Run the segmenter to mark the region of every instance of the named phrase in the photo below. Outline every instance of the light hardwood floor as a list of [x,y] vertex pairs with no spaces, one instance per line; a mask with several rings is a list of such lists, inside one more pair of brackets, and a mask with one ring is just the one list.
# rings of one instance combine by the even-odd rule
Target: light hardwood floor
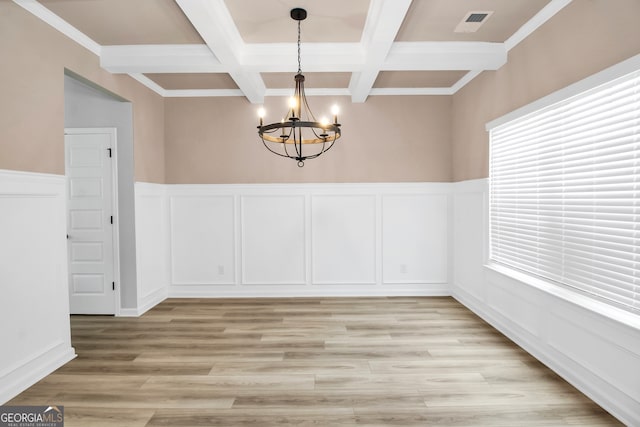
[[400,298],[288,299],[169,299],[139,318],[119,318],[96,316],[72,316],[72,342],[79,356],[7,404],[65,405],[65,427],[115,426],[119,427],[285,425],[360,426],[605,426],[620,425],[612,416],[451,298]]

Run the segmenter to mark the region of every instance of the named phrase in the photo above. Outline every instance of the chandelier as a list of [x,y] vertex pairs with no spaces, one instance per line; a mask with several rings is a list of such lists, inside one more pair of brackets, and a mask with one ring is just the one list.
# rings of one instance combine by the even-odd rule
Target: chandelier
[[303,167],[305,160],[313,159],[318,157],[330,149],[341,135],[341,126],[338,122],[338,108],[335,104],[332,108],[333,123],[323,116],[318,122],[311,111],[306,98],[304,87],[305,77],[302,73],[300,52],[301,40],[300,24],[302,20],[306,19],[307,13],[305,9],[295,8],[290,11],[290,17],[298,22],[297,56],[298,62],[298,71],[294,78],[295,82],[294,94],[289,100],[289,108],[281,121],[265,125],[262,123],[266,113],[264,107],[258,110],[259,120],[258,133],[265,147],[274,154],[296,160],[299,167]]

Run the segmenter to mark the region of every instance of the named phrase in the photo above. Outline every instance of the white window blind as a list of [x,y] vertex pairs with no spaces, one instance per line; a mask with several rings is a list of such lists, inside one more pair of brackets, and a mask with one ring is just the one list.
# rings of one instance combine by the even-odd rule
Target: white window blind
[[631,310],[640,310],[640,70],[631,74],[490,130],[490,258],[493,262],[513,268],[557,284],[571,287]]

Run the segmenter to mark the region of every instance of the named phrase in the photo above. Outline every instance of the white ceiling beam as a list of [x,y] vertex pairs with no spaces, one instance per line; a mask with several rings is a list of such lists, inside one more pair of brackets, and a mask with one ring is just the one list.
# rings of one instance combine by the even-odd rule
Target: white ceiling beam
[[[350,91],[346,88],[305,88],[305,94],[308,96],[350,96]],[[281,88],[267,89],[266,96],[273,97],[291,97],[294,93],[294,87],[290,88]]]
[[450,88],[452,93],[453,94],[454,94],[459,90],[461,89],[468,83],[476,77],[483,71],[481,70],[472,70],[467,73],[460,79]]
[[[303,72],[349,72],[362,70],[364,63],[364,52],[360,43],[301,43],[301,59]],[[247,44],[243,51],[241,64],[248,69],[258,72],[296,72],[298,67],[297,58],[297,43],[266,43],[264,44]]]
[[437,95],[452,95],[452,90],[448,87],[436,87],[432,88],[426,87],[428,88],[372,88],[369,95],[372,96],[414,96]]
[[101,52],[101,46],[92,39],[74,27],[47,8],[35,0],[13,0],[15,3],[39,18],[57,30],[73,40],[93,53],[99,56]]
[[[504,45],[500,43],[466,42],[397,42],[392,44],[387,57],[379,69],[384,70],[495,70],[505,63],[507,55]],[[101,66],[112,73],[178,73],[195,72],[228,73],[228,67],[220,62],[206,45],[132,45],[128,46],[102,46]],[[318,43],[303,45],[303,49],[307,55],[303,59],[303,71],[314,72],[355,72],[362,71],[364,66],[364,55],[360,43]],[[265,44],[265,46],[247,45],[243,55],[242,66],[254,72],[294,72],[298,69],[295,54],[296,44]]]
[[101,67],[112,73],[169,73],[206,72],[215,73],[228,72],[225,68],[206,45],[201,44],[195,45],[183,44],[185,45],[133,45],[103,46],[100,61]]
[[167,91],[155,82],[143,74],[139,73],[129,73],[128,75],[137,81],[158,94],[163,97],[165,97]]
[[241,90],[237,89],[184,89],[182,90],[164,90],[164,96],[169,98],[172,97],[228,97],[245,96]]
[[545,23],[563,8],[570,4],[572,0],[552,0],[542,9],[521,27],[510,37],[504,43],[507,51],[509,51],[532,33],[538,28]]
[[263,103],[266,88],[259,73],[245,69],[242,65],[240,60],[244,46],[242,39],[223,0],[175,0],[213,53],[251,103]]
[[371,0],[370,6],[361,41],[365,54],[365,59],[362,71],[353,73],[349,86],[353,102],[364,102],[368,96],[378,75],[379,71],[387,56],[411,3],[411,0]]
[[[380,67],[381,70],[495,70],[505,63],[507,56],[503,43],[463,42],[397,42],[392,44],[387,57]],[[101,66],[112,73],[180,73],[195,72],[228,73],[228,67],[220,62],[206,45],[132,45],[128,46],[102,46]],[[358,72],[363,70],[364,64],[363,49],[359,43],[317,43],[303,45],[303,72]],[[246,45],[243,56],[242,66],[255,73],[266,72],[295,72],[298,68],[295,54],[296,44],[265,44],[264,46],[254,45]]]
[[471,42],[397,42],[392,45],[384,62],[380,65],[380,69],[385,71],[392,70],[496,70],[507,62],[507,51],[503,43]]

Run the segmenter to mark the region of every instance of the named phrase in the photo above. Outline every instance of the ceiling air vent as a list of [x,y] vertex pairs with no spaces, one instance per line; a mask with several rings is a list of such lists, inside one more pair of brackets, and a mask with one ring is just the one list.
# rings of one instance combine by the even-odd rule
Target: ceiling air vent
[[467,13],[459,24],[455,28],[454,32],[461,33],[470,33],[478,31],[480,27],[493,13],[493,11],[472,11]]
[[481,22],[489,15],[486,13],[471,13],[465,20],[465,22]]

